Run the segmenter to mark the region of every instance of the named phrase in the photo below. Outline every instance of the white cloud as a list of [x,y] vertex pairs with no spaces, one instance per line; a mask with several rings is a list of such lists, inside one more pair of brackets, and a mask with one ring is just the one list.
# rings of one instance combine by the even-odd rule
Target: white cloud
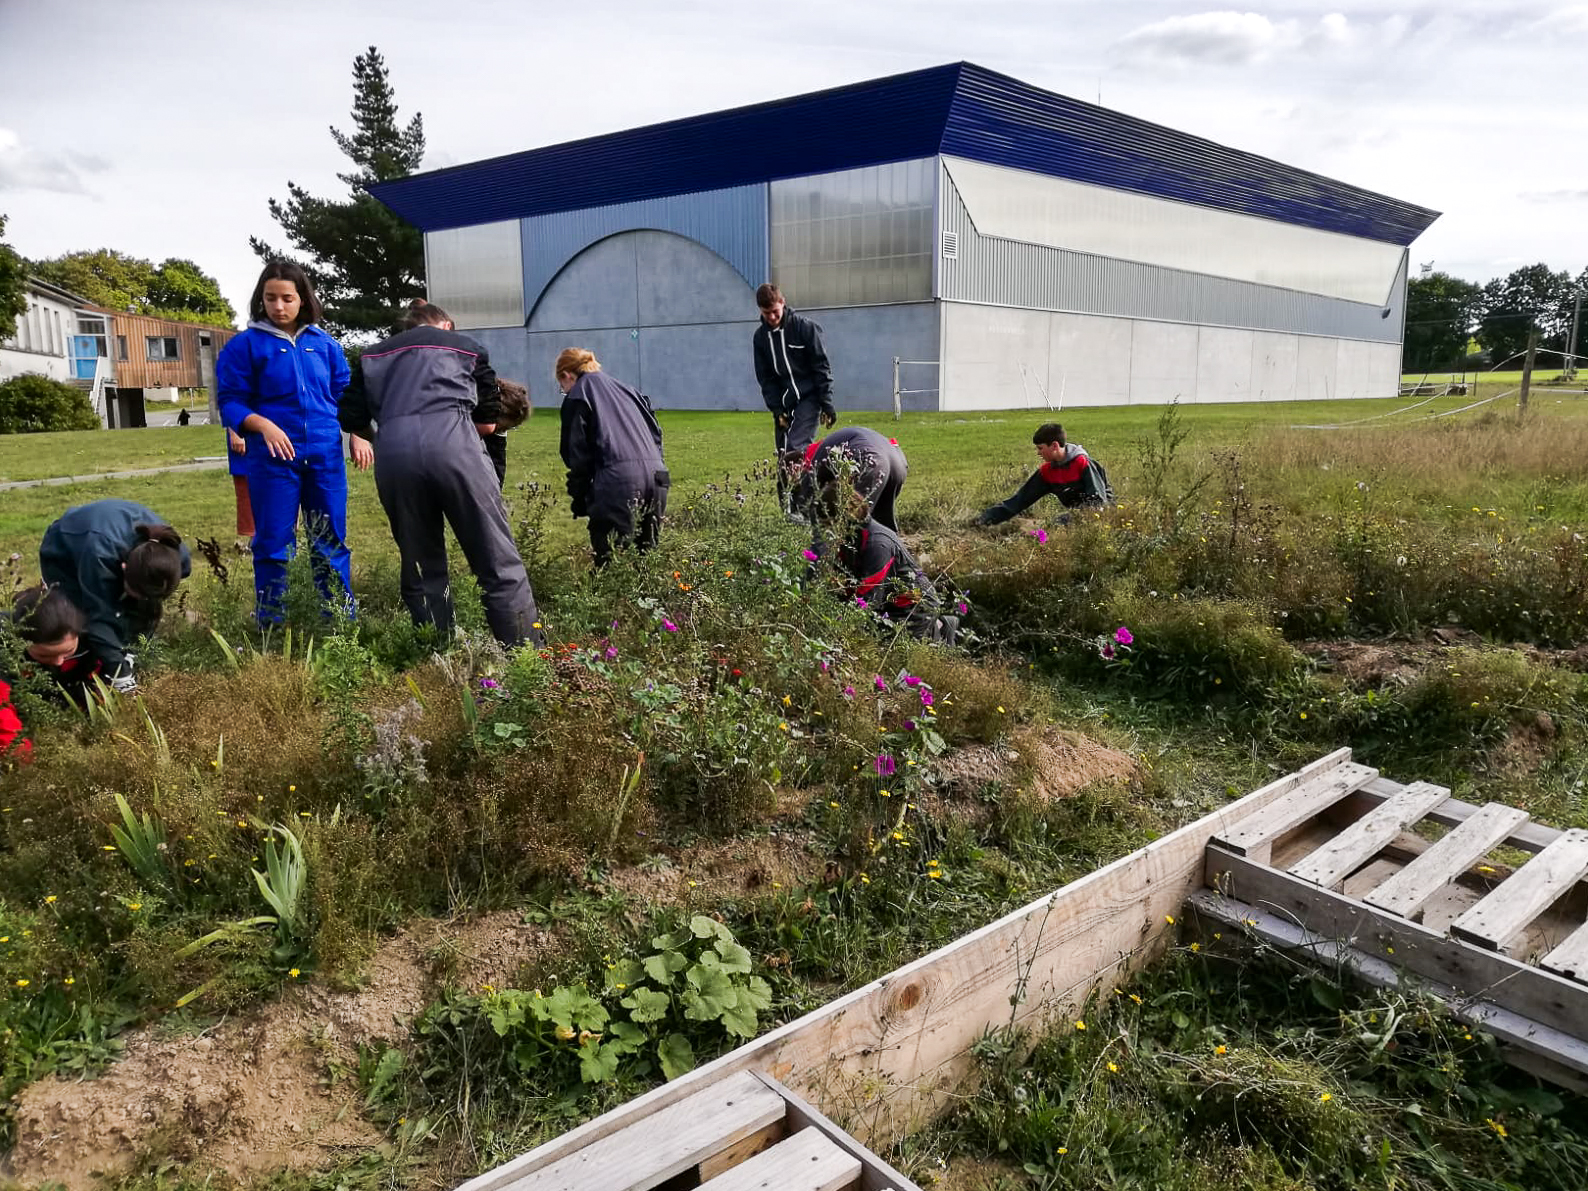
[[1183,62],[1200,62],[1224,65],[1242,65],[1267,57],[1282,41],[1291,39],[1296,22],[1283,22],[1277,25],[1262,14],[1251,12],[1216,11],[1167,18],[1129,32],[1116,43],[1116,49],[1127,57]]
[[0,128],[0,193],[29,190],[86,195],[90,192],[84,181],[84,174],[104,173],[109,167],[109,162],[95,155],[71,150],[53,153],[35,148],[24,143],[20,135],[11,129]]

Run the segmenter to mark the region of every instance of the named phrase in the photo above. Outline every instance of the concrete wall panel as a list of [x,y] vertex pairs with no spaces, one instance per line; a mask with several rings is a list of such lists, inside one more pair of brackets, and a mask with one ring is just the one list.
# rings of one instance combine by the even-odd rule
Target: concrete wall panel
[[945,409],[982,409],[1023,408],[1044,404],[1039,385],[1048,383],[1051,316],[1044,312],[980,305],[951,305],[944,320],[943,341],[944,360],[949,361],[949,374],[944,380]]
[[1198,327],[1181,324],[1137,321],[1132,335],[1130,404],[1166,404],[1178,398],[1183,404],[1199,400],[1196,390],[1198,352]]
[[1338,397],[1337,371],[1339,340],[1319,337],[1303,336],[1298,339],[1297,382],[1293,397],[1298,400],[1323,400]]
[[593,244],[568,263],[545,290],[529,318],[528,327],[533,331],[573,328],[631,328],[639,322],[638,283],[638,232],[609,237]]
[[1094,405],[1124,405],[1130,402],[1131,341],[1135,324],[1132,320],[1056,313],[1051,315],[1049,370],[1046,383],[1052,403],[1064,407]]
[[1296,393],[1299,344],[1299,336],[1255,331],[1252,344],[1251,380],[1252,399],[1260,401],[1292,400]]
[[647,326],[742,322],[751,328],[757,317],[753,288],[745,282],[726,260],[695,242],[678,235],[654,231],[642,231],[631,234],[636,248],[638,296],[638,323]]
[[1251,331],[1219,327],[1204,326],[1199,329],[1196,382],[1197,402],[1223,402],[1246,401],[1252,398],[1252,359],[1255,333]]

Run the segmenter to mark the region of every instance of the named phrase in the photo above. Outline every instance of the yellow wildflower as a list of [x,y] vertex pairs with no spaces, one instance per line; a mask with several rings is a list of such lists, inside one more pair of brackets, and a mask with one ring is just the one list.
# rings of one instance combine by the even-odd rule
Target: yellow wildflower
[[1227,1054],[1227,1046],[1221,1044],[1216,1046],[1215,1045],[1213,1052],[1215,1056],[1221,1056]]
[[1074,1028],[1079,1031],[1083,1031],[1087,1028],[1084,1020],[1077,1020],[1074,1024]]
[[300,969],[295,967],[290,969],[288,974],[290,978],[297,979],[300,975]]
[[54,904],[58,899],[56,895],[51,894],[46,896],[44,900],[45,904]]
[[29,986],[30,982],[27,978],[20,978],[15,981],[15,986],[19,988],[25,988]]

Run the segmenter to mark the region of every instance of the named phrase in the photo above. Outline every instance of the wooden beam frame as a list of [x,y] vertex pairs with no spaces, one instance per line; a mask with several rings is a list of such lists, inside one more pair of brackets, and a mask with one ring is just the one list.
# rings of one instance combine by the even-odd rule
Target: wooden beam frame
[[458,1191],[505,1191],[522,1178],[737,1071],[767,1072],[874,1149],[922,1127],[951,1102],[974,1067],[970,1048],[988,1027],[1010,1024],[1038,1026],[1058,1012],[1074,1012],[1094,991],[1162,954],[1173,937],[1170,921],[1204,879],[1204,853],[1210,838],[1327,771],[1350,761],[1350,749],[1340,749],[888,975],[830,1003],[464,1184]]

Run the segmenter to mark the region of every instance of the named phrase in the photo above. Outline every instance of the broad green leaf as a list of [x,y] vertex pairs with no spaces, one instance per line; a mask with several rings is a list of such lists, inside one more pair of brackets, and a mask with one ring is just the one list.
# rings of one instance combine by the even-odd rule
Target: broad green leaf
[[688,1039],[679,1034],[672,1034],[662,1041],[658,1049],[658,1056],[665,1077],[670,1080],[685,1074],[694,1068],[696,1062],[692,1047]]
[[545,999],[547,1015],[552,1022],[563,1028],[595,1031],[604,1027],[608,1019],[608,1012],[597,1000],[590,996],[582,984],[569,987],[557,987],[551,997]]
[[716,1019],[727,1009],[737,1004],[739,995],[728,976],[720,970],[697,965],[689,970],[687,977],[690,988],[685,994],[686,1016],[693,1020],[708,1021]]
[[622,1000],[621,1004],[632,1011],[632,1020],[637,1023],[647,1023],[659,1021],[665,1018],[671,1004],[671,998],[665,993],[642,987],[636,989]]
[[660,952],[674,951],[684,946],[689,940],[690,936],[682,932],[665,934],[654,937],[651,941],[651,946]]
[[635,1052],[648,1040],[648,1034],[630,1021],[616,1020],[608,1028],[609,1045],[613,1046],[617,1053],[625,1054]]
[[644,972],[655,982],[665,987],[671,986],[673,975],[680,971],[688,965],[688,957],[677,951],[668,951],[649,956],[643,962]]
[[739,989],[739,1004],[760,1011],[764,1011],[770,1008],[772,1001],[772,988],[761,976],[751,976]]
[[723,1026],[730,1034],[747,1039],[755,1035],[758,1023],[756,1011],[741,1000],[735,1006],[724,1009],[720,1016]]
[[731,939],[718,940],[714,947],[721,960],[721,966],[723,970],[730,973],[743,974],[751,971],[752,963],[749,951]]
[[732,939],[732,935],[726,926],[704,915],[696,915],[691,918],[690,927],[691,931],[695,937],[701,939],[720,938]]
[[586,1083],[596,1083],[608,1081],[616,1077],[619,1057],[617,1049],[609,1044],[599,1044],[595,1038],[585,1040],[579,1049],[581,1079]]
[[621,990],[619,986],[633,987],[641,983],[647,973],[642,963],[634,958],[627,958],[618,962],[609,972],[607,978],[607,989]]

